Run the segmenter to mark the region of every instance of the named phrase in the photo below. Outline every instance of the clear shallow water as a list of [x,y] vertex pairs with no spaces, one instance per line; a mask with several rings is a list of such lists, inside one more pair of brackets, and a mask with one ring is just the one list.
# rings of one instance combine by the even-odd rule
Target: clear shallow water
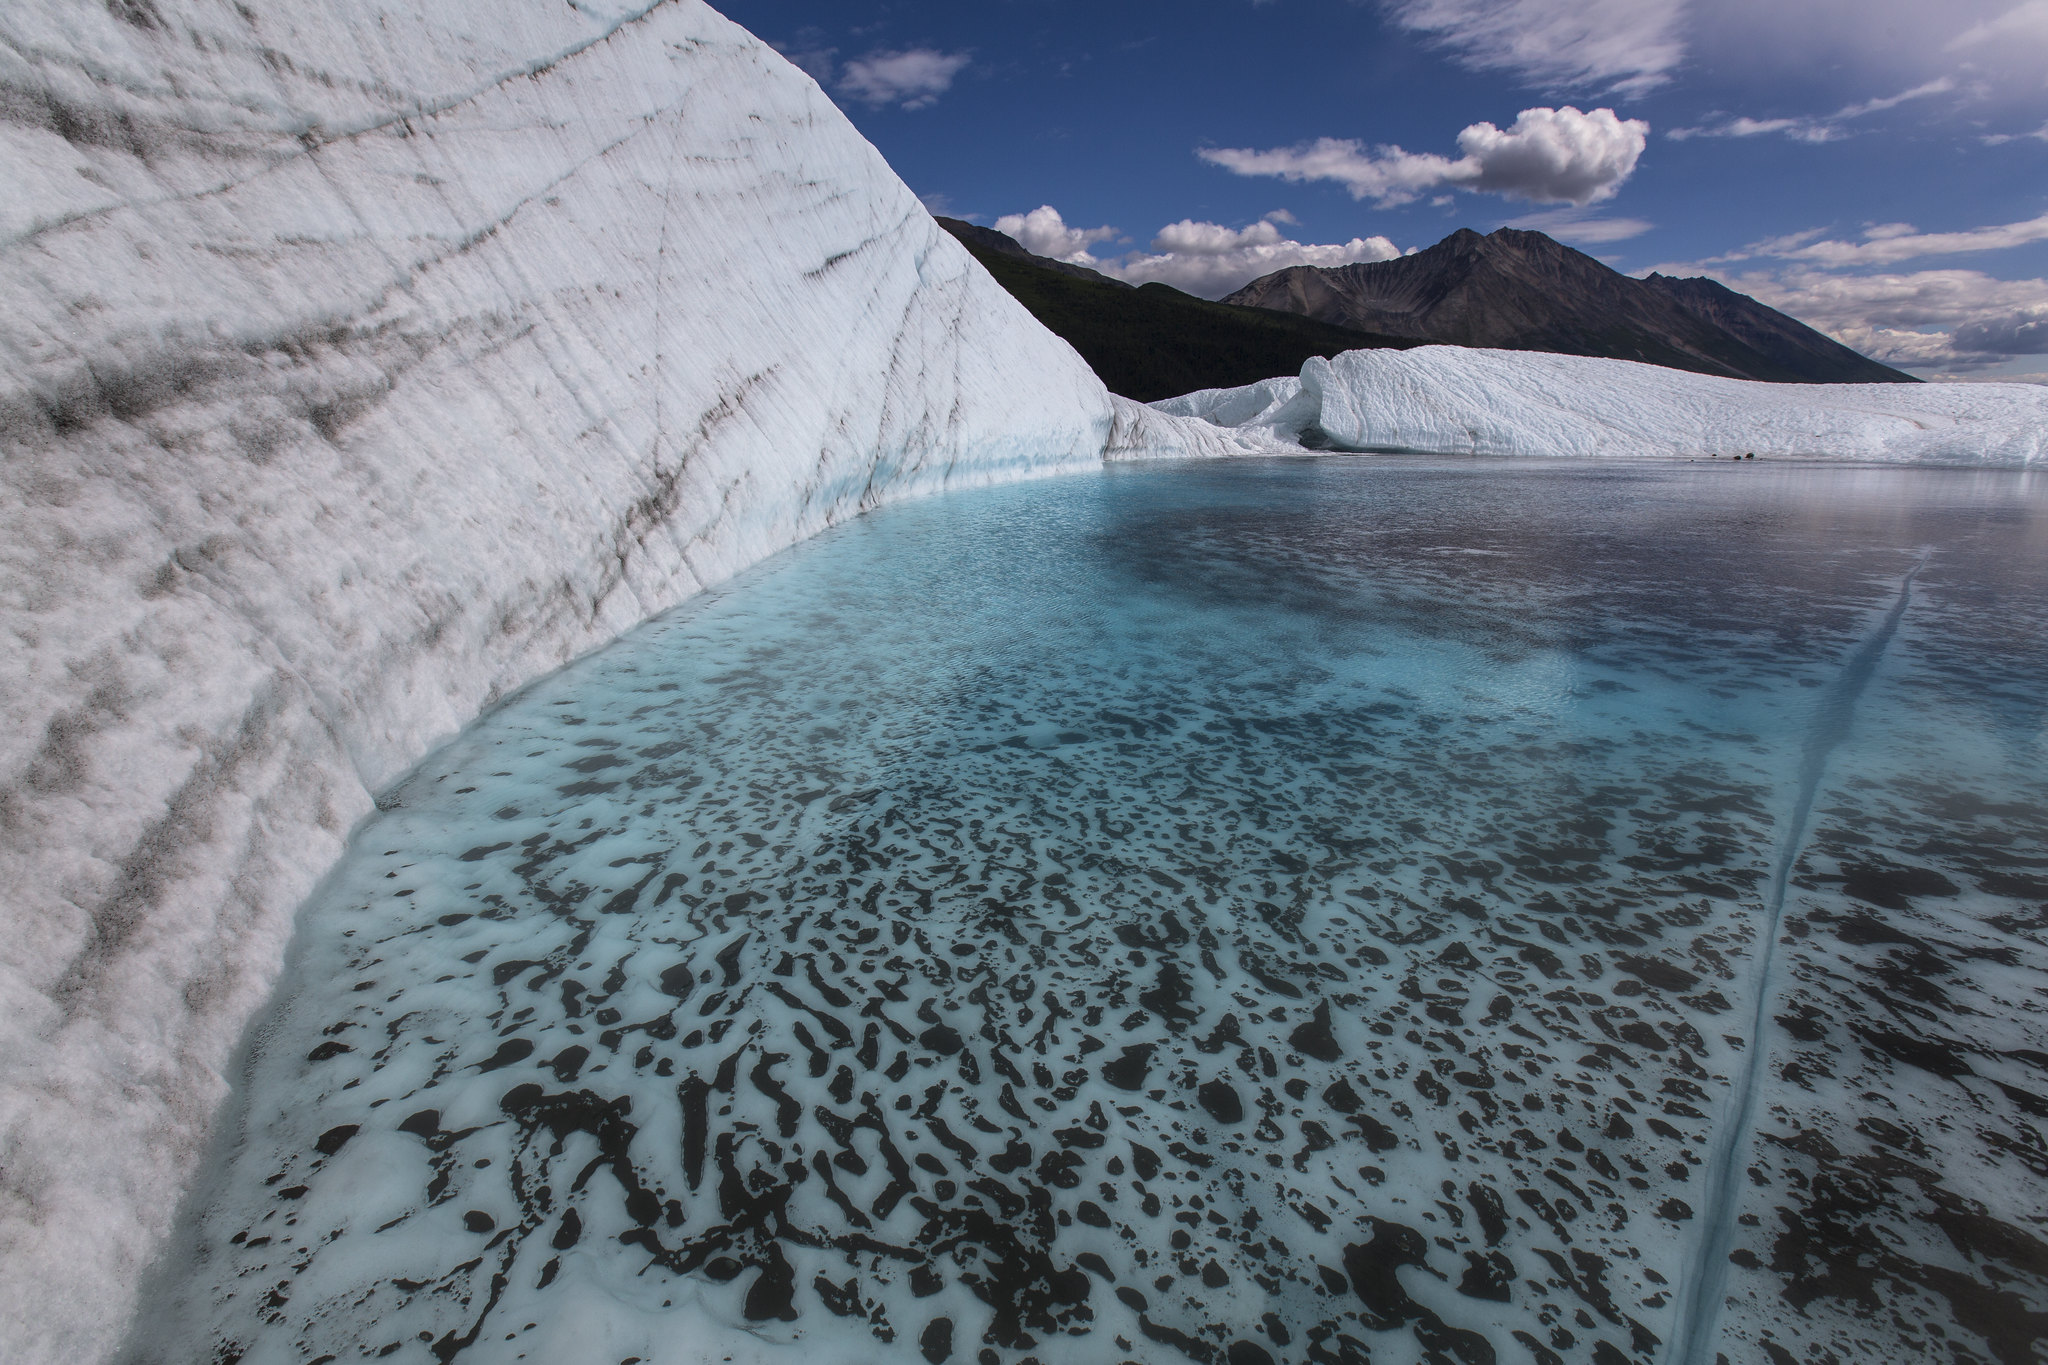
[[303,918],[289,979],[257,1033],[235,1115],[135,1342],[136,1360],[648,1361],[1393,1362],[2035,1361],[2048,1332],[2048,487],[2026,474],[1708,466],[1572,467],[1332,458],[1123,470],[933,499],[859,519],[539,685],[467,732],[401,787]]

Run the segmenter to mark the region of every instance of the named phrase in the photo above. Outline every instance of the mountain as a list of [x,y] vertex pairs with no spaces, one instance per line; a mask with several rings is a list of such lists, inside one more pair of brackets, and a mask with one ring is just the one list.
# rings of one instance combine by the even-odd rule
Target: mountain
[[1015,239],[1002,232],[957,219],[941,216],[936,219],[939,224],[976,254],[994,253],[1047,270],[1128,290],[1134,288],[1127,283],[1086,267],[1034,254]]
[[1418,340],[1377,334],[1264,308],[1205,301],[1155,282],[1135,288],[1086,268],[1033,255],[1006,234],[942,216],[937,222],[959,239],[992,276],[1047,327],[1074,347],[1112,393],[1147,402],[1205,389],[1235,387],[1278,376],[1295,375],[1310,356],[1329,357],[1349,350],[1418,345]]
[[1780,382],[1917,382],[1756,301],[1704,278],[1629,277],[1540,233],[1503,228],[1487,236],[1463,229],[1426,250],[1392,261],[1332,267],[1291,267],[1257,279],[1222,302],[1297,314],[1339,326],[1421,341],[1634,360],[1707,374]]

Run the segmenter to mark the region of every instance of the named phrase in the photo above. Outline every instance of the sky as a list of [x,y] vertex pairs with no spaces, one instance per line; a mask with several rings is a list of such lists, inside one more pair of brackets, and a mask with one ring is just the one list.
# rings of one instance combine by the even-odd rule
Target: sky
[[1459,228],[1535,227],[1630,274],[1709,275],[1923,378],[2048,380],[2048,0],[969,0],[712,0],[812,75],[934,211],[1002,228],[1036,251],[1214,298],[1282,266],[1385,259],[1432,244]]

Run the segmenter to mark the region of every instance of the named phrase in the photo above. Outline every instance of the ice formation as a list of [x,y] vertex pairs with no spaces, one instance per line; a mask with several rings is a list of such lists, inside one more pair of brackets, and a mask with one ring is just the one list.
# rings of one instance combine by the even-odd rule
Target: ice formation
[[[273,981],[293,913],[382,788],[495,699],[770,552],[879,502],[922,491],[1098,463],[1113,430],[1176,424],[1130,413],[972,262],[808,78],[702,3],[514,5],[474,0],[235,4],[203,0],[34,0],[0,10],[0,621],[0,860],[9,928],[0,952],[0,1322],[9,1361],[89,1362],[108,1350],[202,1144],[235,1038]],[[1247,441],[1191,426],[1187,441],[1232,450]]]
[[1604,457],[1742,457],[2001,466],[2025,465],[2048,459],[2048,387],[2022,384],[1771,384],[1700,375],[1629,361],[1489,349],[1430,346],[1405,351],[1369,350],[1307,360],[1298,379],[1275,379],[1235,389],[1202,391],[1153,404],[1158,411],[1324,448],[1450,454]]
[[2034,1365],[2048,1336],[2048,1170],[2039,1130],[2048,1023],[2029,1003],[2048,977],[2039,688],[2048,648],[2042,500],[2015,471],[1610,465],[1292,459],[1129,470],[927,500],[854,522],[534,686],[417,769],[307,908],[278,1004],[265,1010],[220,1154],[148,1304],[129,1365],[383,1359],[394,1365],[790,1365],[1706,1365],[1776,1361]]

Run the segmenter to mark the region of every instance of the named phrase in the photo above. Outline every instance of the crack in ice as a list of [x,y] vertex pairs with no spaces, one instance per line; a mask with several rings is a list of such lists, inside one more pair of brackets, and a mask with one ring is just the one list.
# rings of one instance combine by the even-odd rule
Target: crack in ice
[[1728,1122],[1723,1125],[1707,1164],[1707,1196],[1702,1222],[1705,1233],[1673,1340],[1673,1365],[1708,1365],[1720,1322],[1738,1193],[1736,1156],[1751,1143],[1758,1080],[1766,1059],[1763,1033],[1769,1020],[1778,938],[1791,874],[1798,860],[1829,758],[1850,734],[1858,704],[1910,604],[1914,581],[1930,559],[1933,547],[1924,547],[1900,581],[1894,601],[1875,630],[1858,647],[1818,702],[1802,753],[1796,799],[1768,890],[1748,1056],[1732,1094]]

